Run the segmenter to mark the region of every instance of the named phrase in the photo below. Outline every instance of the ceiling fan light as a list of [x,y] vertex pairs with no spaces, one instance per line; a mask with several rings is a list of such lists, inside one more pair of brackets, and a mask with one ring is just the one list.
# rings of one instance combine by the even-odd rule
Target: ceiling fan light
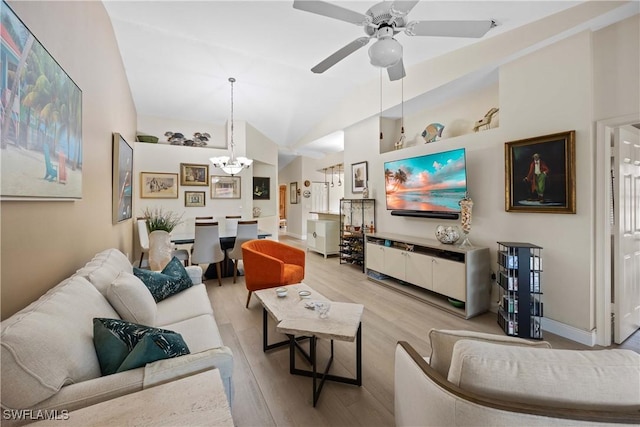
[[402,58],[403,50],[401,44],[391,37],[379,38],[368,50],[371,64],[378,67],[387,68],[397,64]]

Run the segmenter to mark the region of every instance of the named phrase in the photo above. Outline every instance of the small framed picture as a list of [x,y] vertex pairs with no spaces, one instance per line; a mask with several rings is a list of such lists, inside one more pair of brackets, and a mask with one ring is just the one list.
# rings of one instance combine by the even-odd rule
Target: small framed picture
[[241,177],[237,176],[221,176],[211,175],[211,185],[210,190],[212,199],[237,199],[241,198]]
[[352,193],[362,193],[367,184],[368,178],[368,172],[367,168],[368,164],[367,161],[351,164],[352,172]]
[[270,200],[270,177],[253,177],[253,200]]
[[185,191],[184,195],[185,201],[185,207],[205,207],[206,191]]
[[290,183],[290,203],[293,204],[297,204],[298,202],[298,184],[297,182],[294,182]]
[[180,184],[184,186],[208,186],[209,167],[205,164],[196,164],[180,163]]
[[141,198],[178,198],[178,193],[179,185],[177,173],[144,172],[140,172],[141,182]]
[[509,142],[505,142],[505,210],[509,212],[548,213],[555,213],[576,214],[575,146],[575,130],[564,132]]

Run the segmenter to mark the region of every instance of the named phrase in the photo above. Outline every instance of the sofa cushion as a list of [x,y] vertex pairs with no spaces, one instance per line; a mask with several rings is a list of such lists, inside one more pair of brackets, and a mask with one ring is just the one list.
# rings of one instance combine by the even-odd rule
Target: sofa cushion
[[209,299],[205,285],[201,283],[184,290],[161,301],[156,304],[157,310],[156,321],[155,326],[161,327],[203,314],[213,314],[211,303]]
[[212,314],[206,314],[191,318],[165,326],[167,328],[181,334],[184,340],[192,353],[196,353],[216,348],[222,347],[223,345],[219,330]]
[[[183,354],[189,354],[189,349],[178,334],[170,330],[156,328],[116,319],[96,318],[93,321],[95,351],[98,358],[102,374],[107,375],[142,366],[149,362],[171,357],[176,357]],[[151,339],[142,341],[149,334],[156,335]],[[141,342],[142,346],[138,348]]]
[[96,316],[117,318],[118,314],[94,286],[81,276],[72,276],[25,308],[1,323],[0,346],[1,350],[2,406],[8,408],[28,408],[54,395],[64,385],[83,381],[100,376],[100,367],[93,345],[92,319]]
[[139,278],[132,274],[125,272],[121,272],[112,284],[108,287],[106,296],[109,302],[116,310],[122,319],[128,321],[145,325],[155,326],[157,311],[157,306],[155,301],[149,290]]
[[432,349],[429,364],[445,378],[447,377],[449,370],[454,346],[457,341],[461,339],[466,339],[497,343],[508,345],[515,345],[532,347],[551,348],[550,344],[544,341],[530,341],[520,338],[462,330],[448,330],[430,329],[429,336]]
[[469,340],[459,340],[454,347],[448,380],[463,389],[494,398],[523,403],[541,404],[546,406],[582,409],[613,409],[624,407],[640,410],[640,354],[627,350],[562,350],[524,347]]
[[171,261],[167,264],[161,272],[156,272],[133,267],[133,272],[147,287],[153,296],[154,300],[158,302],[181,291],[190,287],[193,283],[189,275],[180,261],[174,256]]
[[132,266],[130,262],[124,254],[117,249],[112,248],[103,251],[95,255],[92,260],[88,262],[85,266],[77,271],[76,275],[84,277],[90,282],[105,296],[109,286],[122,271],[133,273]]

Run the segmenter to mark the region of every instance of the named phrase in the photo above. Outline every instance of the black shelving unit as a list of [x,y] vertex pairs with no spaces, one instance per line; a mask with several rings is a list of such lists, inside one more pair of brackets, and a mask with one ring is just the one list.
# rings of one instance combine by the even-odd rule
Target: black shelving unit
[[543,316],[543,308],[541,286],[542,260],[541,253],[542,247],[528,243],[514,242],[498,242],[498,270],[497,281],[500,293],[498,315],[498,323],[507,335],[533,339],[542,339],[541,320]]
[[365,235],[375,231],[375,199],[340,199],[340,244],[339,248],[340,256],[340,263],[360,266],[363,273],[365,270]]

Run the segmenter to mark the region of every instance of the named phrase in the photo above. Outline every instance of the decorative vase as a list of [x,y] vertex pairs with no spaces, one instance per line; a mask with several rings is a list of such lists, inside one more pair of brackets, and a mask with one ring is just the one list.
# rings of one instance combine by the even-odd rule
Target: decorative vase
[[170,235],[167,231],[161,230],[154,230],[149,235],[149,265],[151,270],[156,271],[160,271],[168,264],[171,259],[172,253],[172,244]]
[[474,248],[469,239],[468,235],[471,229],[472,213],[473,202],[471,198],[466,194],[464,198],[459,202],[461,209],[461,223],[462,231],[464,235],[463,239],[459,246],[462,248]]
[[435,234],[436,238],[442,243],[447,244],[452,244],[459,240],[460,236],[460,229],[456,226],[449,226],[439,225],[436,229]]
[[252,214],[253,212],[253,217],[256,218],[260,217],[261,213],[261,208],[259,207],[253,207]]
[[365,183],[365,187],[363,189],[362,193],[363,199],[365,199],[369,198],[369,192],[368,183],[369,182]]

